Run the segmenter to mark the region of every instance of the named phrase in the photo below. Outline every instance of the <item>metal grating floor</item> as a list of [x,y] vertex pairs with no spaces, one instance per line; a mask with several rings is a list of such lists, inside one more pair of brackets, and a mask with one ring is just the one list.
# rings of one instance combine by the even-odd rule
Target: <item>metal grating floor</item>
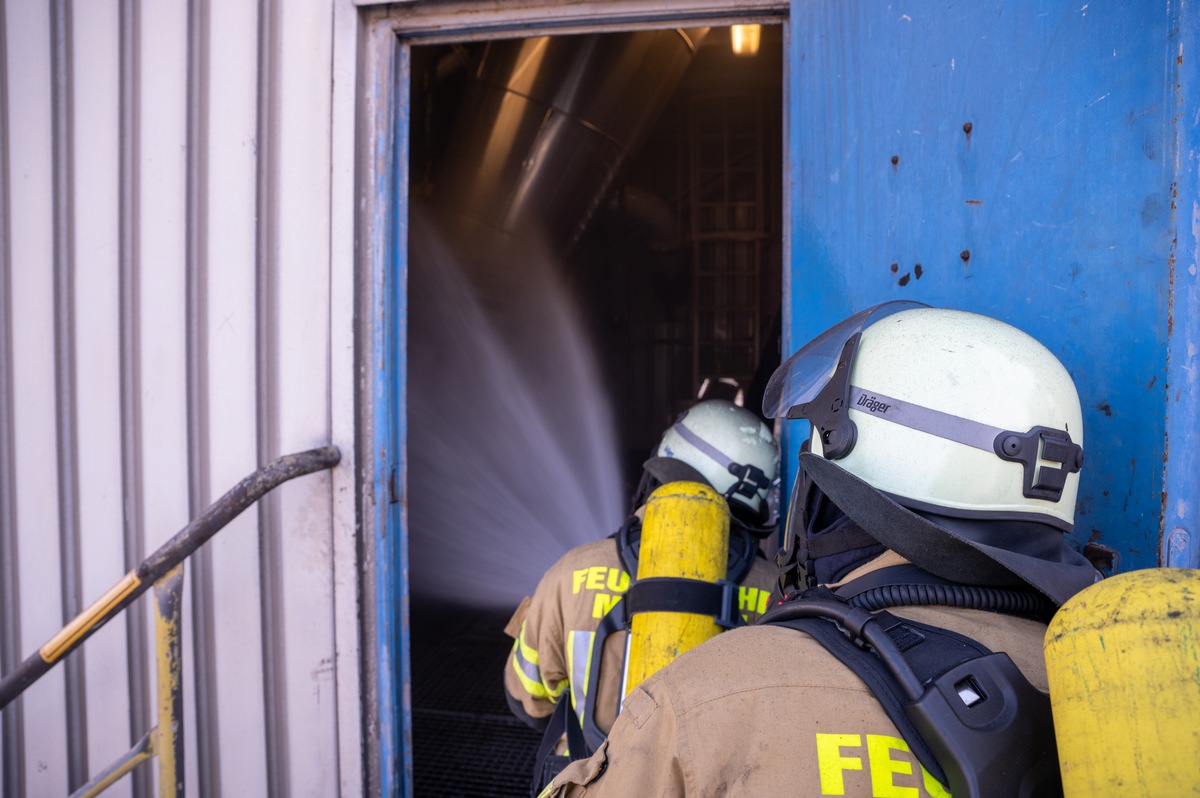
[[534,755],[542,736],[511,715],[504,698],[502,672],[513,641],[502,631],[511,614],[503,611],[422,606],[414,598],[410,624],[413,716],[413,785],[416,798],[449,798],[453,796],[528,796]]

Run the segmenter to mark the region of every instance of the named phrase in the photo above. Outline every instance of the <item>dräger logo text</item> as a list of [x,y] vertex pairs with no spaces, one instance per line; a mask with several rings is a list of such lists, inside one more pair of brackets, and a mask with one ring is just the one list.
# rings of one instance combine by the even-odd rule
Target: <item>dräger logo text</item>
[[887,412],[892,405],[880,401],[874,397],[863,394],[859,398],[856,404],[870,412],[883,414]]

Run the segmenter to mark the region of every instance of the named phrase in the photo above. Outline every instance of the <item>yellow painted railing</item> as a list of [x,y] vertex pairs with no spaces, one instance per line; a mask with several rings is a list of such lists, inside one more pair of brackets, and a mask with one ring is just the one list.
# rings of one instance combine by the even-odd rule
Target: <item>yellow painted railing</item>
[[154,594],[158,708],[155,728],[146,733],[126,754],[72,793],[72,798],[83,798],[98,795],[130,771],[151,759],[158,758],[159,796],[169,798],[184,794],[184,781],[181,616],[184,560],[243,511],[275,487],[291,479],[335,466],[340,461],[340,451],[331,446],[280,457],[246,477],[60,630],[36,652],[0,680],[0,710],[19,697],[21,693],[152,586]]

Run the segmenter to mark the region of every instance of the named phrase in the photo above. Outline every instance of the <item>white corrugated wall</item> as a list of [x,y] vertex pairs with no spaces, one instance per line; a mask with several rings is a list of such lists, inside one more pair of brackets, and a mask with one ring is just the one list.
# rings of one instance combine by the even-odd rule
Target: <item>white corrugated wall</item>
[[[348,0],[6,0],[0,8],[0,578],[0,670],[6,673],[241,478],[279,455],[334,443],[344,455],[338,469],[298,478],[240,516],[188,562],[184,608],[186,777],[190,793],[217,796],[358,794],[362,783],[353,459],[353,137],[356,13]],[[8,798],[65,794],[125,752],[153,724],[154,637],[146,595],[28,690],[0,719],[0,794]],[[154,781],[150,765],[112,787],[112,795],[151,795]]]

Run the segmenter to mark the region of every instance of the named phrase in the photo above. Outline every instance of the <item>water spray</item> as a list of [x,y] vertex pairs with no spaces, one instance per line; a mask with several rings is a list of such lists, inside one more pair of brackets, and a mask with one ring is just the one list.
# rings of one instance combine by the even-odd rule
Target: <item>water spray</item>
[[480,607],[513,607],[532,592],[544,571],[568,549],[615,532],[627,510],[618,463],[618,445],[609,403],[594,356],[556,264],[539,251],[524,244],[497,263],[466,262],[440,239],[432,224],[418,217],[410,227],[408,394],[408,465],[410,588],[413,596]]

